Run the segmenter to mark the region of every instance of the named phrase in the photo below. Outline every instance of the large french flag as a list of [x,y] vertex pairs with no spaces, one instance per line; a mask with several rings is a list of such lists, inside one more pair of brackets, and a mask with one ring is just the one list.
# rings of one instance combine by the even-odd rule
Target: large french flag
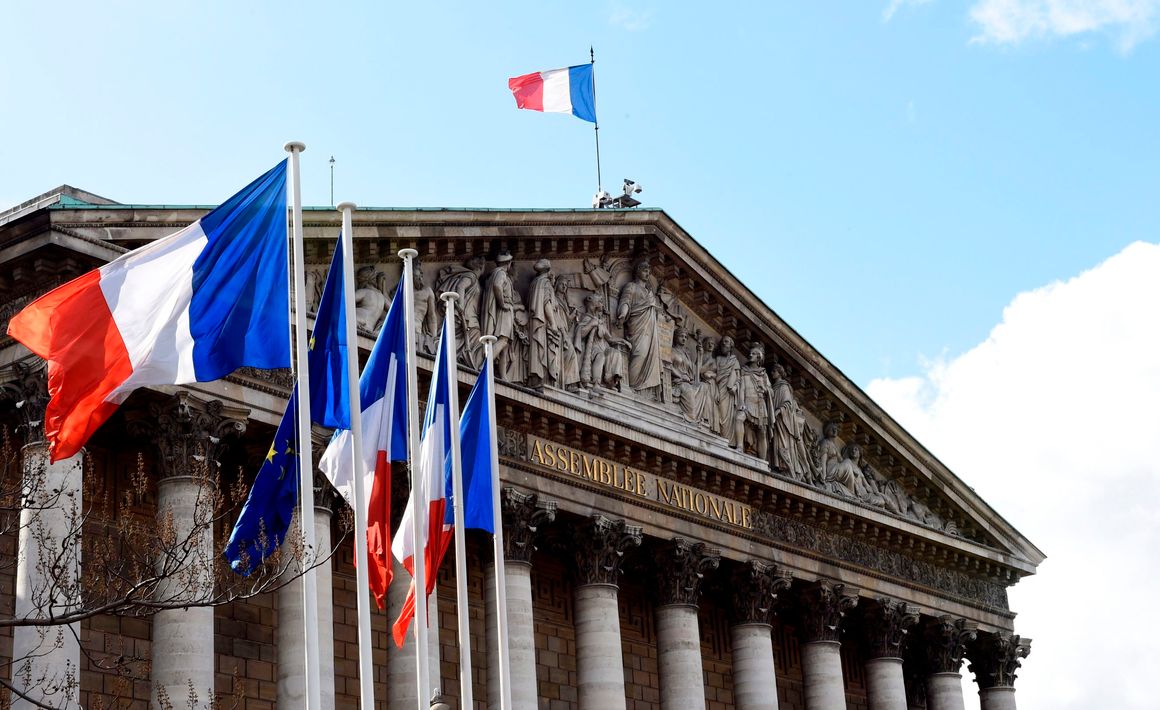
[[[390,501],[391,461],[407,459],[406,329],[403,298],[396,298],[392,303],[360,378],[360,401],[362,429],[361,455],[367,470],[363,490],[370,490],[367,503],[368,578],[378,606],[383,607],[387,588],[391,581]],[[352,463],[353,438],[349,428],[338,428],[320,459],[320,469],[353,507],[354,501],[354,474]],[[405,272],[397,292],[402,295],[409,286]]]
[[141,386],[174,385],[217,380],[242,366],[277,368],[290,367],[287,247],[286,161],[280,163],[213,211],[176,233],[145,245],[40,297],[9,321],[8,333],[48,362],[48,389],[51,399],[46,409],[45,428],[53,462],[74,456],[133,390]]
[[[415,509],[409,501],[393,545],[394,556],[414,576],[414,556],[418,550],[425,555],[426,591],[424,599],[434,590],[438,569],[453,538],[450,482],[446,476],[451,456],[451,419],[449,415],[449,387],[458,385],[450,377],[451,371],[447,345],[454,333],[452,319],[445,319],[428,396],[418,460],[414,462],[415,468],[414,485],[418,487],[418,499],[427,502],[427,526],[423,540],[416,542],[411,532]],[[393,625],[393,636],[397,646],[402,647],[407,631],[415,612],[416,590],[413,578],[408,594],[398,618]]]
[[596,123],[593,75],[593,64],[585,64],[576,66],[527,74],[509,79],[508,85],[515,98],[518,108],[544,112],[569,113],[585,121]]

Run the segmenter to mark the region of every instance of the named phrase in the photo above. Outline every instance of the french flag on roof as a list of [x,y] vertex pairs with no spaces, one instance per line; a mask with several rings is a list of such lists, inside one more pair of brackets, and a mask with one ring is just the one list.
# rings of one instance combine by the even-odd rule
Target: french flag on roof
[[175,385],[216,380],[245,365],[265,369],[290,367],[287,247],[286,160],[280,163],[220,206],[182,230],[141,247],[38,298],[10,321],[7,333],[48,362],[48,391],[51,398],[45,413],[45,429],[53,462],[74,456],[133,390],[141,386]]
[[576,66],[527,74],[509,79],[508,85],[515,98],[518,108],[544,112],[569,113],[583,120],[596,123],[593,64],[584,64]]

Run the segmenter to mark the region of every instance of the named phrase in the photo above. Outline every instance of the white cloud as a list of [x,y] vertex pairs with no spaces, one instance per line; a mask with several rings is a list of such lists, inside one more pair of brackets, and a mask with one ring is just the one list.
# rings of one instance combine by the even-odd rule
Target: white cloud
[[970,9],[970,16],[979,29],[979,33],[971,41],[996,44],[1016,44],[1029,38],[1070,37],[1095,33],[1106,33],[1114,38],[1121,51],[1127,52],[1138,43],[1154,34],[1160,20],[1160,0],[980,0]]
[[654,14],[652,8],[644,8],[629,4],[625,2],[618,1],[612,3],[609,18],[609,24],[631,32],[643,31],[651,26]]
[[[1151,679],[1155,652],[1155,627],[1149,605],[1160,578],[1160,325],[1160,244],[1135,243],[1094,268],[1071,279],[1016,296],[986,340],[965,354],[923,364],[922,376],[871,381],[867,391],[1007,519],[1048,554],[1037,575],[1024,580],[1010,591],[1017,633],[1034,638],[1032,653],[1018,676],[1018,702],[1021,710],[1150,709],[1157,707]],[[977,707],[976,689],[963,665],[969,707]]]
[[884,10],[882,16],[884,22],[889,22],[897,12],[905,6],[913,6],[922,5],[931,1],[929,0],[890,0],[889,4]]

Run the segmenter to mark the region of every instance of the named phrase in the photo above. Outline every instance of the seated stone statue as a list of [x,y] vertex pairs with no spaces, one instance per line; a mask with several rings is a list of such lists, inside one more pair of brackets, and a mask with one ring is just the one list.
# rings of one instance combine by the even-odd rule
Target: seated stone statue
[[626,371],[626,361],[622,348],[628,348],[626,341],[612,336],[604,309],[603,299],[597,294],[591,294],[584,299],[586,310],[576,328],[574,345],[581,354],[580,369],[580,379],[585,387],[605,386],[618,390]]
[[715,403],[710,383],[702,380],[700,370],[701,366],[698,358],[691,356],[686,348],[689,337],[688,331],[682,327],[677,327],[674,332],[671,367],[671,382],[673,398],[688,421],[711,428],[715,411]]
[[849,444],[843,453],[844,458],[833,467],[828,477],[831,491],[840,495],[856,499],[880,507],[884,507],[884,501],[878,490],[867,481],[860,463],[862,451],[860,446],[856,444]]

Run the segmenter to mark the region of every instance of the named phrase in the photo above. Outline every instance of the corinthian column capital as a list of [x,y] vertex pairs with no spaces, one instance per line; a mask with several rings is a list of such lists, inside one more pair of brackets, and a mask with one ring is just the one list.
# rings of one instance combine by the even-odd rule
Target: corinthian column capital
[[624,520],[614,520],[598,514],[588,519],[586,523],[578,527],[574,535],[576,567],[580,584],[602,584],[617,585],[624,554],[628,549],[641,546],[644,531],[639,527],[626,524]]
[[734,623],[739,624],[752,623],[771,624],[774,606],[780,592],[789,588],[792,582],[792,575],[786,570],[780,569],[777,565],[757,560],[750,560],[735,569],[731,579],[732,592],[731,607]]
[[870,658],[901,658],[901,646],[908,633],[919,621],[919,611],[918,607],[885,597],[879,597],[864,605],[863,620],[864,637]]
[[45,430],[44,426],[45,412],[49,399],[47,387],[47,370],[43,365],[15,362],[9,368],[7,382],[0,386],[0,400],[7,400],[12,402],[17,410],[26,433],[26,443],[37,443],[45,440]]
[[821,579],[802,588],[797,597],[801,628],[805,642],[826,641],[838,641],[843,618],[849,610],[855,607],[858,601],[857,591],[833,580]]
[[974,674],[980,690],[998,687],[1013,687],[1016,677],[1016,672],[1021,666],[1021,660],[1029,656],[1031,648],[1031,639],[1003,632],[979,633],[975,639],[967,645],[966,654],[970,662],[968,669]]
[[974,640],[977,634],[977,624],[961,618],[956,618],[950,615],[942,615],[936,618],[927,618],[921,626],[922,647],[918,654],[927,674],[959,672],[967,644]]
[[542,527],[554,521],[557,507],[555,501],[541,501],[535,493],[524,493],[509,487],[503,489],[501,498],[504,551],[505,561],[531,563],[531,558],[536,548],[535,543]]
[[222,441],[229,437],[239,436],[246,431],[246,410],[227,406],[219,400],[203,400],[186,391],[180,391],[158,403],[150,403],[144,412],[130,414],[128,425],[129,433],[148,438],[158,449],[158,472],[162,478],[200,476],[206,476],[214,472]]
[[720,563],[720,550],[707,548],[706,543],[694,542],[677,536],[662,547],[657,562],[657,583],[660,605],[697,605],[704,573],[718,568]]

